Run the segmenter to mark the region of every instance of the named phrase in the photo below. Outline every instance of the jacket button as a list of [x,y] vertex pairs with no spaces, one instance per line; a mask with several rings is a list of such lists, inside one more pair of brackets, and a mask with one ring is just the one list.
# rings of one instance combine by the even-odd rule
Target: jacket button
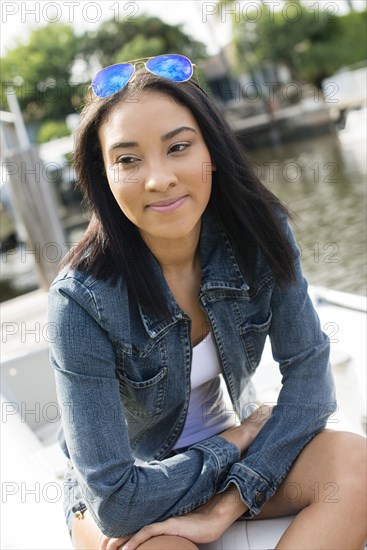
[[265,495],[261,492],[256,492],[255,498],[256,504],[260,504],[264,503],[265,499]]

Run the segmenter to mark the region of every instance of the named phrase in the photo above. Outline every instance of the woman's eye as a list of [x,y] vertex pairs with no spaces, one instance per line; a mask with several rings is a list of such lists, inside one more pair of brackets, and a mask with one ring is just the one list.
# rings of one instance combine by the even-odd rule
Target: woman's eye
[[137,158],[129,156],[124,156],[126,157],[121,157],[117,159],[116,163],[119,164],[123,164],[121,165],[127,166],[135,164],[138,160]]
[[175,144],[170,147],[169,152],[174,152],[172,153],[180,152],[184,151],[190,145],[187,143],[177,143],[179,144]]

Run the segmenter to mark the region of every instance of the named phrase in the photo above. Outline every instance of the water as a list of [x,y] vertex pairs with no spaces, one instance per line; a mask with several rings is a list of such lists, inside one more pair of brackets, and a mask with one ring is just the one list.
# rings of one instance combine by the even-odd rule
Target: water
[[339,138],[337,133],[282,145],[280,147],[251,151],[250,156],[263,181],[296,215],[297,226],[293,226],[297,241],[301,249],[304,274],[311,284],[363,295],[366,293],[366,132],[355,132],[347,138]]
[[[293,226],[297,241],[301,249],[304,273],[310,284],[362,295],[366,295],[366,153],[366,128],[362,112],[356,112],[354,130],[339,138],[337,133],[282,145],[272,148],[251,151],[250,156],[255,167],[264,182],[296,215],[297,226]],[[11,253],[1,259],[2,291],[2,301],[36,288],[37,282],[30,255],[27,253],[27,261],[23,262],[24,251],[19,250],[17,254]],[[70,242],[75,242],[75,237],[69,235]]]

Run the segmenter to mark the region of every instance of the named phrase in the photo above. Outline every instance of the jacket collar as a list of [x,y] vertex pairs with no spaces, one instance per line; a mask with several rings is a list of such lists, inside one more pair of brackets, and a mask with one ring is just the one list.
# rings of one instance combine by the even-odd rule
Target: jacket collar
[[[250,288],[244,279],[237,262],[231,245],[226,235],[218,222],[208,207],[203,214],[199,246],[200,250],[202,277],[200,290],[201,296],[209,292],[218,291],[222,294],[229,291],[232,295],[236,292],[242,294]],[[158,286],[157,291],[163,295],[171,313],[168,317],[164,318],[145,306],[139,303],[139,310],[144,325],[150,337],[155,337],[168,328],[183,319],[188,319],[188,317],[177,304],[165,280],[160,265],[152,255],[150,267],[154,272]]]
[[200,240],[200,249],[202,273],[201,288],[201,292],[205,293],[206,291],[216,289],[245,291],[249,289],[237,262],[231,245],[223,229],[209,208],[206,209],[202,221],[202,226]]

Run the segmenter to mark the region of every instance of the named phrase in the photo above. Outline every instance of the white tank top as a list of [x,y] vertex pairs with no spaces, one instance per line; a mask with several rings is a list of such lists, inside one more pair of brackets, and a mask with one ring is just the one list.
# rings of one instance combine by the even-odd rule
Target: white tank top
[[175,445],[175,449],[188,446],[217,434],[232,426],[240,424],[238,418],[234,411],[221,371],[221,367],[216,347],[210,332],[200,343],[193,347],[191,374],[191,392],[188,411],[183,430]]

